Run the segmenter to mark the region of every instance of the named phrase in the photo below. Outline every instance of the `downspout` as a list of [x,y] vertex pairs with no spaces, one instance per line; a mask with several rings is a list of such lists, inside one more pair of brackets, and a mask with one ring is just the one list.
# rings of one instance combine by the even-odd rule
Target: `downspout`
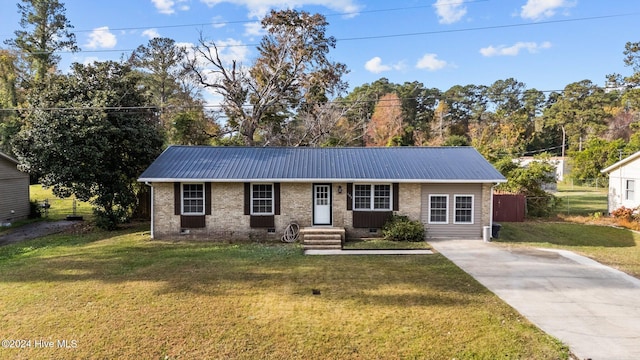
[[[626,192],[626,187],[624,183],[623,177],[623,173],[624,167],[622,166],[618,168],[619,174],[619,191],[618,196],[619,200],[617,206],[617,208],[622,207],[624,204]],[[616,209],[609,209],[610,213],[614,211]],[[607,187],[607,193],[609,193],[609,189]]]
[[151,189],[151,200],[150,198],[151,203],[151,207],[150,212],[151,210],[150,219],[150,235],[151,239],[154,239],[154,190],[153,185],[149,182],[145,182],[145,185],[149,186]]
[[489,218],[490,222],[489,225],[492,229],[493,227],[493,208],[494,200],[493,202],[494,196],[493,198],[494,192],[494,188],[499,185],[499,183],[495,183],[491,186],[490,199],[490,214]]

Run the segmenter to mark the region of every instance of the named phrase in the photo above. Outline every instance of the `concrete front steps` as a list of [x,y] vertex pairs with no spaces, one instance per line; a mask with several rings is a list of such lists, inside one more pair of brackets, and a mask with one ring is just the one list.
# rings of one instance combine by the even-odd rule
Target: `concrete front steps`
[[345,229],[336,227],[308,227],[300,229],[301,242],[305,250],[318,250],[341,249],[345,238]]

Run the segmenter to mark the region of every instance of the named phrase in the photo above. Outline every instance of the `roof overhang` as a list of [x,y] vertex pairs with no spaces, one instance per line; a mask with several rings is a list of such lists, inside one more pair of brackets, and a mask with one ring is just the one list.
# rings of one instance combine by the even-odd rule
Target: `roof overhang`
[[640,158],[640,151],[637,152],[631,155],[626,158],[619,161],[606,168],[601,170],[601,173],[608,173],[631,162],[639,158]]

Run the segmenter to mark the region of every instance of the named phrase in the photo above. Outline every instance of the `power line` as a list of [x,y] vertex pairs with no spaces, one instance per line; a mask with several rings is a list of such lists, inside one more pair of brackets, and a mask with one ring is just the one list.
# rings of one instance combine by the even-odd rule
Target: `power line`
[[[232,20],[228,21],[222,21],[197,23],[166,25],[152,25],[146,26],[110,28],[101,31],[125,31],[136,30],[157,29],[176,28],[191,27],[214,26],[222,26],[234,24],[243,24],[260,22],[262,20]],[[437,5],[421,5],[417,6],[413,6],[390,8],[366,10],[348,12],[323,14],[326,17],[351,16],[355,15],[388,12],[411,10],[426,8],[431,8]],[[481,2],[487,2],[490,0],[465,0],[461,1],[453,1],[439,5],[467,4]],[[100,31],[100,29],[93,28],[95,29],[86,29],[74,30],[74,33],[88,33],[96,31]],[[5,37],[8,35],[1,35]]]
[[336,39],[340,41],[367,40],[397,37],[404,37],[424,35],[429,35],[449,33],[464,32],[484,30],[489,30],[520,27],[564,23],[597,20],[604,19],[640,15],[639,11],[638,12],[628,13],[588,17],[571,19],[555,20],[544,21],[516,24],[510,24],[468,28],[445,30],[397,34],[359,37]]
[[[204,23],[182,24],[139,27],[129,27],[108,29],[113,31],[140,30],[153,28],[155,29],[170,28],[190,27],[205,26],[223,26],[233,24],[240,24],[260,22],[260,20],[234,20],[230,21],[210,22]],[[411,10],[434,7],[436,5],[422,5],[418,6],[414,6],[391,8],[367,10],[349,12],[324,14],[323,16],[327,17],[350,16],[355,15],[388,12]],[[453,1],[445,4],[445,5],[475,3],[478,2],[487,2],[490,0],[470,0],[466,1]],[[74,31],[77,32],[92,32],[96,29],[86,29]]]
[[[481,27],[476,27],[456,29],[427,31],[423,32],[392,34],[345,38],[337,38],[336,42],[345,41],[353,41],[370,40],[390,38],[419,36],[478,31],[512,28],[567,23],[607,19],[640,15],[640,12],[627,13],[568,19],[542,21],[525,23],[497,25]],[[40,52],[33,52],[30,54],[51,53],[65,54],[74,53],[97,53],[120,52],[131,52],[136,49],[103,49],[99,50],[83,50],[74,52],[70,51]],[[260,45],[256,43],[249,44],[238,44],[222,45],[216,46],[219,48],[247,47],[254,47]],[[195,46],[190,49],[196,49],[200,47]],[[121,30],[119,29],[111,29],[114,30]]]

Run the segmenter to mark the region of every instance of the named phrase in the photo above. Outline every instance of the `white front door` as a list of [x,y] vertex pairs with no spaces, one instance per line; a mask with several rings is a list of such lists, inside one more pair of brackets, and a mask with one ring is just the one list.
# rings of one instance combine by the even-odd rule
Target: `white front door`
[[325,184],[321,185],[313,185],[314,189],[314,193],[313,200],[314,198],[313,221],[313,225],[331,225],[331,185]]

